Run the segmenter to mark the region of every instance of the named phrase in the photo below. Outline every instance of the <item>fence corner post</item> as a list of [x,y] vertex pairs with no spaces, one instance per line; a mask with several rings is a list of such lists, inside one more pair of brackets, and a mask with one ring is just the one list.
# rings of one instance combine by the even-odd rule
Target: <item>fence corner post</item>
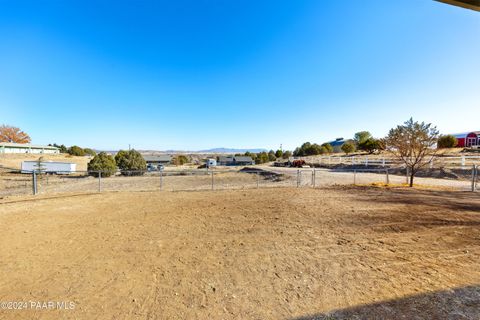
[[102,172],[100,171],[98,171],[98,192],[101,192],[101,176]]

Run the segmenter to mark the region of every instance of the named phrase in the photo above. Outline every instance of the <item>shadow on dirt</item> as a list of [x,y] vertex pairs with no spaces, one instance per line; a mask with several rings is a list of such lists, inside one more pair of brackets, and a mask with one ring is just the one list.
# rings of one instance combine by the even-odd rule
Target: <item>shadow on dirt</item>
[[285,176],[282,174],[271,171],[268,171],[263,169],[251,167],[245,167],[238,171],[240,172],[252,174],[256,174],[260,175],[263,179],[268,180],[274,182],[282,181],[285,180]]
[[419,294],[397,299],[331,311],[332,312],[307,315],[290,319],[292,320],[316,320],[339,319],[480,319],[480,285],[473,285],[454,289],[428,293]]
[[[382,232],[405,232],[425,228],[448,227],[463,227],[480,228],[480,194],[469,192],[423,190],[404,188],[351,187],[343,187],[341,191],[348,193],[348,197],[354,197],[356,201],[362,201],[367,203],[384,204],[388,205],[387,209],[376,210],[374,214],[368,211],[354,211],[346,216],[344,222],[350,226],[367,227]],[[417,208],[412,211],[412,207]]]
[[463,211],[475,211],[480,213],[480,193],[476,192],[441,190],[425,190],[405,188],[386,188],[364,187],[344,188],[348,193],[351,189],[356,189],[362,191],[358,195],[358,200],[380,202],[394,204],[417,205],[422,205],[441,209],[442,208]]

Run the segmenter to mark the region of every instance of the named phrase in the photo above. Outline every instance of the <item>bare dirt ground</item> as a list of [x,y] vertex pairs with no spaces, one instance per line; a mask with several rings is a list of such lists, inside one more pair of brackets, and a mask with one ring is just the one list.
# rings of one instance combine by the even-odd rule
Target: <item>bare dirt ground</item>
[[186,192],[125,192],[0,199],[0,301],[74,301],[74,310],[0,310],[0,319],[322,319],[326,318],[385,319],[480,319],[480,197],[476,193],[352,187],[337,187],[325,189],[291,188]]

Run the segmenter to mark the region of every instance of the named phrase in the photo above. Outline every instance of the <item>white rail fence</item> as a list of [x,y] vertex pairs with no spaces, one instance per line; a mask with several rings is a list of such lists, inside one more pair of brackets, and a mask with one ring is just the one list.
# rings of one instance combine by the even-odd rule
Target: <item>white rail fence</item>
[[[381,157],[364,155],[366,156],[324,156],[302,157],[296,157],[295,159],[303,160],[310,165],[326,165],[330,166],[339,165],[362,166],[391,167],[397,166],[399,167],[403,165],[402,162],[397,159],[389,157]],[[480,165],[480,156],[469,156],[463,155],[461,156],[449,156],[445,157],[439,156],[434,157],[428,164],[428,168],[436,168],[440,167],[447,168],[460,168],[465,169],[470,167],[473,165]]]

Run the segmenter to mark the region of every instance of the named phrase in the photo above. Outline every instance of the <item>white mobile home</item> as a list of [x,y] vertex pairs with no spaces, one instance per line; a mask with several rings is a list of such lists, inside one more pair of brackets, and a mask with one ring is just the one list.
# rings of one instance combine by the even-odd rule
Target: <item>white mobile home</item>
[[17,153],[15,154],[22,153],[45,154],[59,154],[60,152],[58,148],[51,146],[44,146],[28,144],[13,143],[7,142],[0,142],[0,153]]
[[66,174],[70,174],[76,171],[76,164],[74,163],[63,162],[43,161],[39,163],[38,161],[23,161],[21,167],[21,173],[30,173],[34,170],[38,172],[39,171],[45,173]]

